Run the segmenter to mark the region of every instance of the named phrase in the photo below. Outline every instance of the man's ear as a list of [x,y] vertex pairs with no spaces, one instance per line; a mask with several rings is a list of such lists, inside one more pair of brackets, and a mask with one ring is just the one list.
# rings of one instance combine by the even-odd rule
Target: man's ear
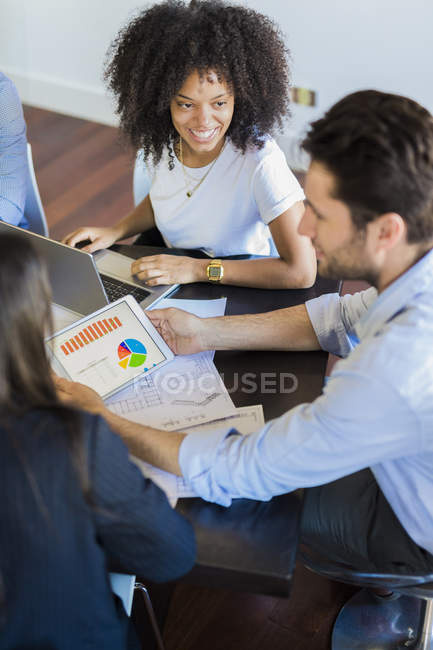
[[407,229],[405,221],[398,213],[393,212],[389,212],[381,215],[367,225],[372,227],[375,237],[377,250],[387,251],[393,248],[401,242],[406,239]]

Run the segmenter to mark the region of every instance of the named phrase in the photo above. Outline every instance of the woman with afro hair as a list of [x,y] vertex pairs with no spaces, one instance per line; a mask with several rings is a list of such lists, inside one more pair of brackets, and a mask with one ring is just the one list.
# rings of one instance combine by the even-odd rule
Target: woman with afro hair
[[[180,0],[168,0],[145,9],[123,29],[112,44],[106,69],[106,79],[116,98],[121,127],[135,151],[139,151],[151,180],[150,192],[134,210],[113,227],[82,227],[66,237],[64,242],[72,246],[85,240],[91,240],[83,249],[92,252],[157,226],[166,246],[204,251],[206,258],[162,254],[144,257],[133,262],[132,273],[149,285],[193,282],[211,280],[229,284],[268,288],[306,288],[314,283],[316,271],[315,255],[310,240],[298,234],[297,228],[303,213],[303,192],[271,134],[288,112],[289,96],[288,54],[277,28],[270,19],[246,7],[229,5],[217,0],[194,1],[188,4]],[[265,256],[258,259],[215,260],[209,272],[209,258],[236,256]]]

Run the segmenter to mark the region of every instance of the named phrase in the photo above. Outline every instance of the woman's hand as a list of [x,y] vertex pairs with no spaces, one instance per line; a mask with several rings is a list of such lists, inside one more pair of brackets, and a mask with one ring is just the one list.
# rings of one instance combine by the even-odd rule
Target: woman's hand
[[134,261],[131,266],[131,273],[150,286],[178,283],[183,284],[206,280],[206,268],[209,262],[207,259],[197,259],[184,256],[179,256],[163,254],[140,258]]
[[83,384],[71,381],[54,375],[53,379],[58,397],[64,404],[71,406],[96,414],[102,414],[106,408],[102,399],[94,390]]
[[113,227],[81,227],[66,236],[61,242],[75,248],[80,242],[89,241],[91,242],[86,245],[81,247],[83,251],[92,253],[98,250],[107,248],[117,241],[119,238],[117,230]]

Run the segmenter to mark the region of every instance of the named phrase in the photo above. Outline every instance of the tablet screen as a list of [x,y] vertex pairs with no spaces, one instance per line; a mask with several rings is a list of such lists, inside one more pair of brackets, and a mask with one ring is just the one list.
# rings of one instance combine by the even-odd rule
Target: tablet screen
[[143,373],[153,370],[173,356],[151,324],[141,312],[141,318],[136,314],[124,298],[69,327],[48,340],[47,344],[54,357],[70,379],[86,384],[104,397],[112,394]]

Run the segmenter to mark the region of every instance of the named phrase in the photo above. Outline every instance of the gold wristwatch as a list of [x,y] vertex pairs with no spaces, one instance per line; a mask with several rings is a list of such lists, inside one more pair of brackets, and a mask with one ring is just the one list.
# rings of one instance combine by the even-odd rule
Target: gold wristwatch
[[224,270],[221,259],[213,259],[208,265],[206,269],[207,278],[210,282],[214,282],[216,283],[221,281],[224,275]]

